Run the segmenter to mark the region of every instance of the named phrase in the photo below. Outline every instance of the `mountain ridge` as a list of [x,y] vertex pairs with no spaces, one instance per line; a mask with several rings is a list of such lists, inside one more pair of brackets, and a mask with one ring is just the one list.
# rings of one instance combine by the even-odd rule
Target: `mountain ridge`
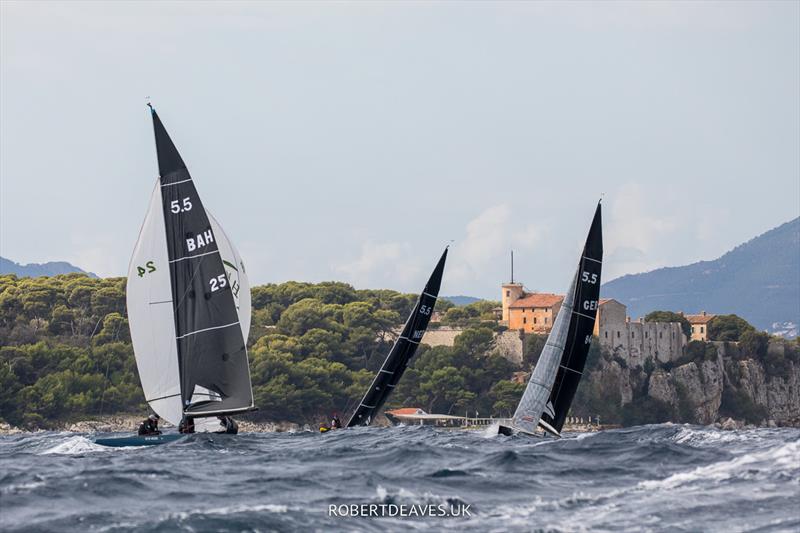
[[71,273],[82,273],[86,274],[90,277],[97,278],[96,274],[86,271],[67,262],[63,261],[59,261],[40,263],[20,264],[0,256],[0,275],[5,274],[14,274],[20,277],[31,277],[52,276]]
[[684,266],[666,267],[643,273],[626,275],[603,284],[603,297],[616,299],[627,305],[630,316],[635,318],[656,310],[668,310],[695,313],[703,310],[717,314],[738,314],[760,329],[774,329],[780,323],[800,323],[800,216],[737,246],[716,259],[701,261]]

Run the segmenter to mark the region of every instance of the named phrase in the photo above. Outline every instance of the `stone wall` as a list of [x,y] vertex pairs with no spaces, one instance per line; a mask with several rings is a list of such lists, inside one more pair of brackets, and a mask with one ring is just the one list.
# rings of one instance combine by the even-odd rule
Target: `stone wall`
[[[523,358],[524,336],[518,331],[507,330],[494,335],[495,349],[497,353],[515,364],[521,364]],[[463,332],[465,328],[451,327],[438,327],[440,328],[428,329],[422,339],[421,343],[431,346],[454,346],[455,338]]]
[[679,323],[646,322],[640,320],[635,322],[629,321],[622,323],[611,321],[601,324],[599,334],[601,346],[606,347],[613,354],[622,358],[630,367],[642,367],[647,359],[651,357],[654,361],[665,362],[674,361],[682,355],[686,344],[686,340]]

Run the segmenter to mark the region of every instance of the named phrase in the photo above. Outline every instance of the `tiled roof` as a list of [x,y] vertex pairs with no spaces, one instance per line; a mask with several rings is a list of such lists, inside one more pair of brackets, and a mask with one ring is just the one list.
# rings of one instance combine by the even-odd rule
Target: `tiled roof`
[[706,324],[717,315],[704,313],[705,314],[689,315],[685,315],[685,318],[692,324]]
[[529,294],[510,305],[509,308],[550,308],[562,302],[565,296],[561,295],[547,293],[532,293],[534,294]]

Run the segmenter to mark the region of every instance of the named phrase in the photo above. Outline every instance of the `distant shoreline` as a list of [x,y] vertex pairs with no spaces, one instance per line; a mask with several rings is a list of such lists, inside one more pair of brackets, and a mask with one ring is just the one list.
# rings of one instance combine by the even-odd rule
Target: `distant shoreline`
[[[110,415],[74,422],[67,422],[55,427],[48,429],[27,430],[15,427],[5,422],[0,422],[0,436],[23,434],[32,434],[45,431],[67,432],[79,434],[94,433],[127,433],[136,432],[144,417],[140,415]],[[315,425],[286,422],[253,422],[246,420],[238,420],[239,428],[241,433],[275,433],[309,431],[314,431],[318,429]],[[795,425],[778,426],[774,422],[761,425],[748,424],[743,421],[727,418],[703,427],[724,430],[734,430],[785,427],[800,427]],[[623,428],[619,425],[569,425],[564,427],[563,433],[590,433]],[[168,423],[163,423],[162,428],[169,430],[175,427]],[[452,429],[468,430],[471,428],[439,428],[443,429]],[[668,422],[668,424],[683,425],[676,423]]]

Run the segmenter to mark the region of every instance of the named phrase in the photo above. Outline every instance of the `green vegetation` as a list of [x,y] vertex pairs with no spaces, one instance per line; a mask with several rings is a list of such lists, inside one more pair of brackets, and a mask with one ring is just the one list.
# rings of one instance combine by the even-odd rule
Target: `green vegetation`
[[124,278],[93,279],[81,274],[69,274],[48,278],[17,278],[12,275],[0,276],[0,393],[0,417],[12,423],[32,427],[44,426],[48,422],[86,413],[106,413],[144,409],[143,400],[133,357],[125,313]]
[[[47,278],[18,278],[10,274],[0,278],[0,418],[25,427],[49,427],[54,423],[116,412],[146,412],[132,350],[125,310],[125,278],[94,279],[78,273]],[[303,423],[325,419],[334,411],[347,412],[363,394],[392,344],[394,336],[414,304],[416,296],[388,290],[356,290],[345,283],[329,282],[316,284],[289,282],[256,287],[252,289],[253,317],[249,345],[255,400],[260,409],[252,418]],[[388,406],[416,405],[437,412],[507,415],[515,406],[525,386],[507,381],[518,368],[503,358],[493,354],[493,330],[486,327],[496,303],[483,301],[460,307],[440,299],[436,308],[445,323],[467,328],[452,347],[421,348]]]
[[[482,300],[464,306],[456,307],[451,305],[444,313],[441,320],[442,325],[461,327],[472,327],[485,326],[493,328],[497,325],[493,309],[501,306],[500,302]],[[437,300],[437,310],[439,310],[438,302],[447,300]]]
[[711,319],[708,324],[708,339],[714,341],[739,341],[744,332],[755,331],[755,328],[742,318],[734,314],[728,315],[718,315]]
[[681,314],[669,311],[654,311],[647,314],[644,318],[645,322],[677,322],[681,324],[681,328],[687,339],[691,337],[691,325],[687,319]]

